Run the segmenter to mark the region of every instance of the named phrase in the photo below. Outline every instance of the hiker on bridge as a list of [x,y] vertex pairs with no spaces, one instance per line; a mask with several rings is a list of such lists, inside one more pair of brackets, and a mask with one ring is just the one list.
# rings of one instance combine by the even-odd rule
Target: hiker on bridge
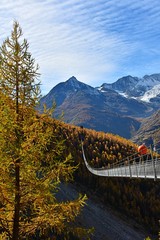
[[138,152],[141,157],[142,160],[147,160],[148,149],[145,144],[144,142],[143,144],[138,147]]

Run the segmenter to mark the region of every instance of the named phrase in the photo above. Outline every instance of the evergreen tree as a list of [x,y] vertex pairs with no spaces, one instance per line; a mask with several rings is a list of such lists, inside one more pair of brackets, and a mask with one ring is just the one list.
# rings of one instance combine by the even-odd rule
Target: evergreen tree
[[48,111],[40,115],[35,110],[40,94],[40,88],[38,67],[28,50],[29,46],[26,39],[22,39],[22,31],[18,22],[14,22],[13,30],[10,38],[7,38],[0,49],[0,184],[0,238],[16,240],[21,239],[32,239],[33,235],[37,239],[50,239],[49,234],[61,235],[62,233],[66,235],[67,231],[78,236],[83,235],[87,236],[87,231],[80,228],[75,228],[71,230],[72,226],[70,222],[74,221],[76,216],[80,213],[81,208],[85,203],[86,197],[79,196],[76,200],[65,202],[58,202],[56,198],[56,193],[61,179],[67,181],[71,179],[75,167],[71,166],[71,157],[63,158],[64,145],[63,141],[57,141],[56,132],[53,122]]

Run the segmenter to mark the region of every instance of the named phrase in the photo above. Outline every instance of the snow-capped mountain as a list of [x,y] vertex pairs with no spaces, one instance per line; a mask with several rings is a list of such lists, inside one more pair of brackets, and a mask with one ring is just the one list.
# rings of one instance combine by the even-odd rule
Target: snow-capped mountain
[[[56,108],[54,113],[54,117],[59,117],[63,111],[64,115],[64,121],[78,126],[83,125],[84,127],[94,129],[98,131],[110,132],[124,137],[129,138],[140,128],[140,119],[150,116],[155,111],[159,109],[160,98],[158,98],[159,88],[156,87],[160,85],[153,86],[155,82],[160,84],[159,79],[157,75],[153,75],[153,79],[149,78],[149,84],[143,84],[148,78],[146,75],[142,81],[141,79],[129,76],[120,79],[116,82],[112,84],[104,84],[99,88],[95,88],[79,81],[74,77],[72,77],[65,82],[62,82],[57,85],[45,96],[40,100],[40,110],[45,103],[48,108],[52,107],[54,102],[56,103]],[[146,90],[143,95],[137,94],[138,96],[128,94],[134,90],[138,92],[138,89],[144,85]],[[148,100],[148,94],[152,97],[148,103],[145,99],[140,98],[146,95]],[[133,88],[137,85],[137,88]]]
[[159,86],[160,82],[160,74],[154,74],[152,75],[146,75],[142,78],[135,77],[129,76],[123,77],[119,79],[115,82],[111,84],[104,83],[101,87],[98,88],[99,90],[104,92],[107,89],[111,89],[117,92],[125,97],[129,98],[133,98],[146,102],[150,102],[151,99],[156,97],[160,94],[160,90]]
[[123,77],[119,79],[115,82],[111,84],[105,83],[103,83],[101,87],[97,88],[101,91],[105,91],[107,89],[111,89],[121,93],[125,93],[127,89],[128,90],[132,90],[134,87],[138,82],[139,81],[137,77],[128,76],[124,76],[126,77]]
[[154,87],[149,90],[145,92],[143,96],[139,98],[141,101],[150,102],[151,100],[151,99],[159,97],[160,99],[160,84],[155,85],[157,86],[152,86]]

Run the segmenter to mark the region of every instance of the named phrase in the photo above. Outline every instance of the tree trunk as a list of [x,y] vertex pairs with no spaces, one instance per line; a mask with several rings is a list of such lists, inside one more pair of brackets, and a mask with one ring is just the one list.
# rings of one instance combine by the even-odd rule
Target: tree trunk
[[[19,224],[20,206],[20,165],[19,167],[20,160],[18,159],[15,164],[15,204],[13,223],[13,231],[12,240],[18,240],[19,238]],[[17,125],[19,122],[19,85],[18,66],[18,60],[16,63],[16,100],[16,107],[17,121]],[[19,145],[20,140],[19,136],[19,132],[17,128],[15,131],[17,138],[17,145]],[[18,57],[18,51],[16,48],[16,54]],[[16,46],[18,46],[17,39],[16,40]]]
[[20,173],[19,163],[16,163],[15,170],[16,179],[15,180],[15,207],[14,211],[13,226],[13,231],[12,240],[18,240],[19,238],[19,223],[20,207],[20,176],[19,171]]

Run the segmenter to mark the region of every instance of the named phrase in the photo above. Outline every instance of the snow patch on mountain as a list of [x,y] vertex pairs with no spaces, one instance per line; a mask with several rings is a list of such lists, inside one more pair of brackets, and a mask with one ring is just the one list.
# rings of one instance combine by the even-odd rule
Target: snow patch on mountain
[[160,74],[153,74],[151,75],[146,75],[142,78],[134,77],[130,76],[126,76],[119,79],[115,82],[111,84],[104,83],[101,87],[97,88],[99,89],[99,91],[103,92],[107,91],[107,89],[113,90],[115,91],[124,97],[129,98],[131,98],[139,100],[146,102],[150,102],[150,99],[153,98],[157,97],[160,93],[160,87],[159,89],[160,81]]
[[129,94],[124,93],[126,92],[117,91],[120,95],[126,98],[130,97],[127,95]]
[[150,102],[150,99],[157,97],[160,93],[160,84],[159,84],[155,86],[150,90],[146,91],[144,95],[141,97],[140,98],[141,101]]

